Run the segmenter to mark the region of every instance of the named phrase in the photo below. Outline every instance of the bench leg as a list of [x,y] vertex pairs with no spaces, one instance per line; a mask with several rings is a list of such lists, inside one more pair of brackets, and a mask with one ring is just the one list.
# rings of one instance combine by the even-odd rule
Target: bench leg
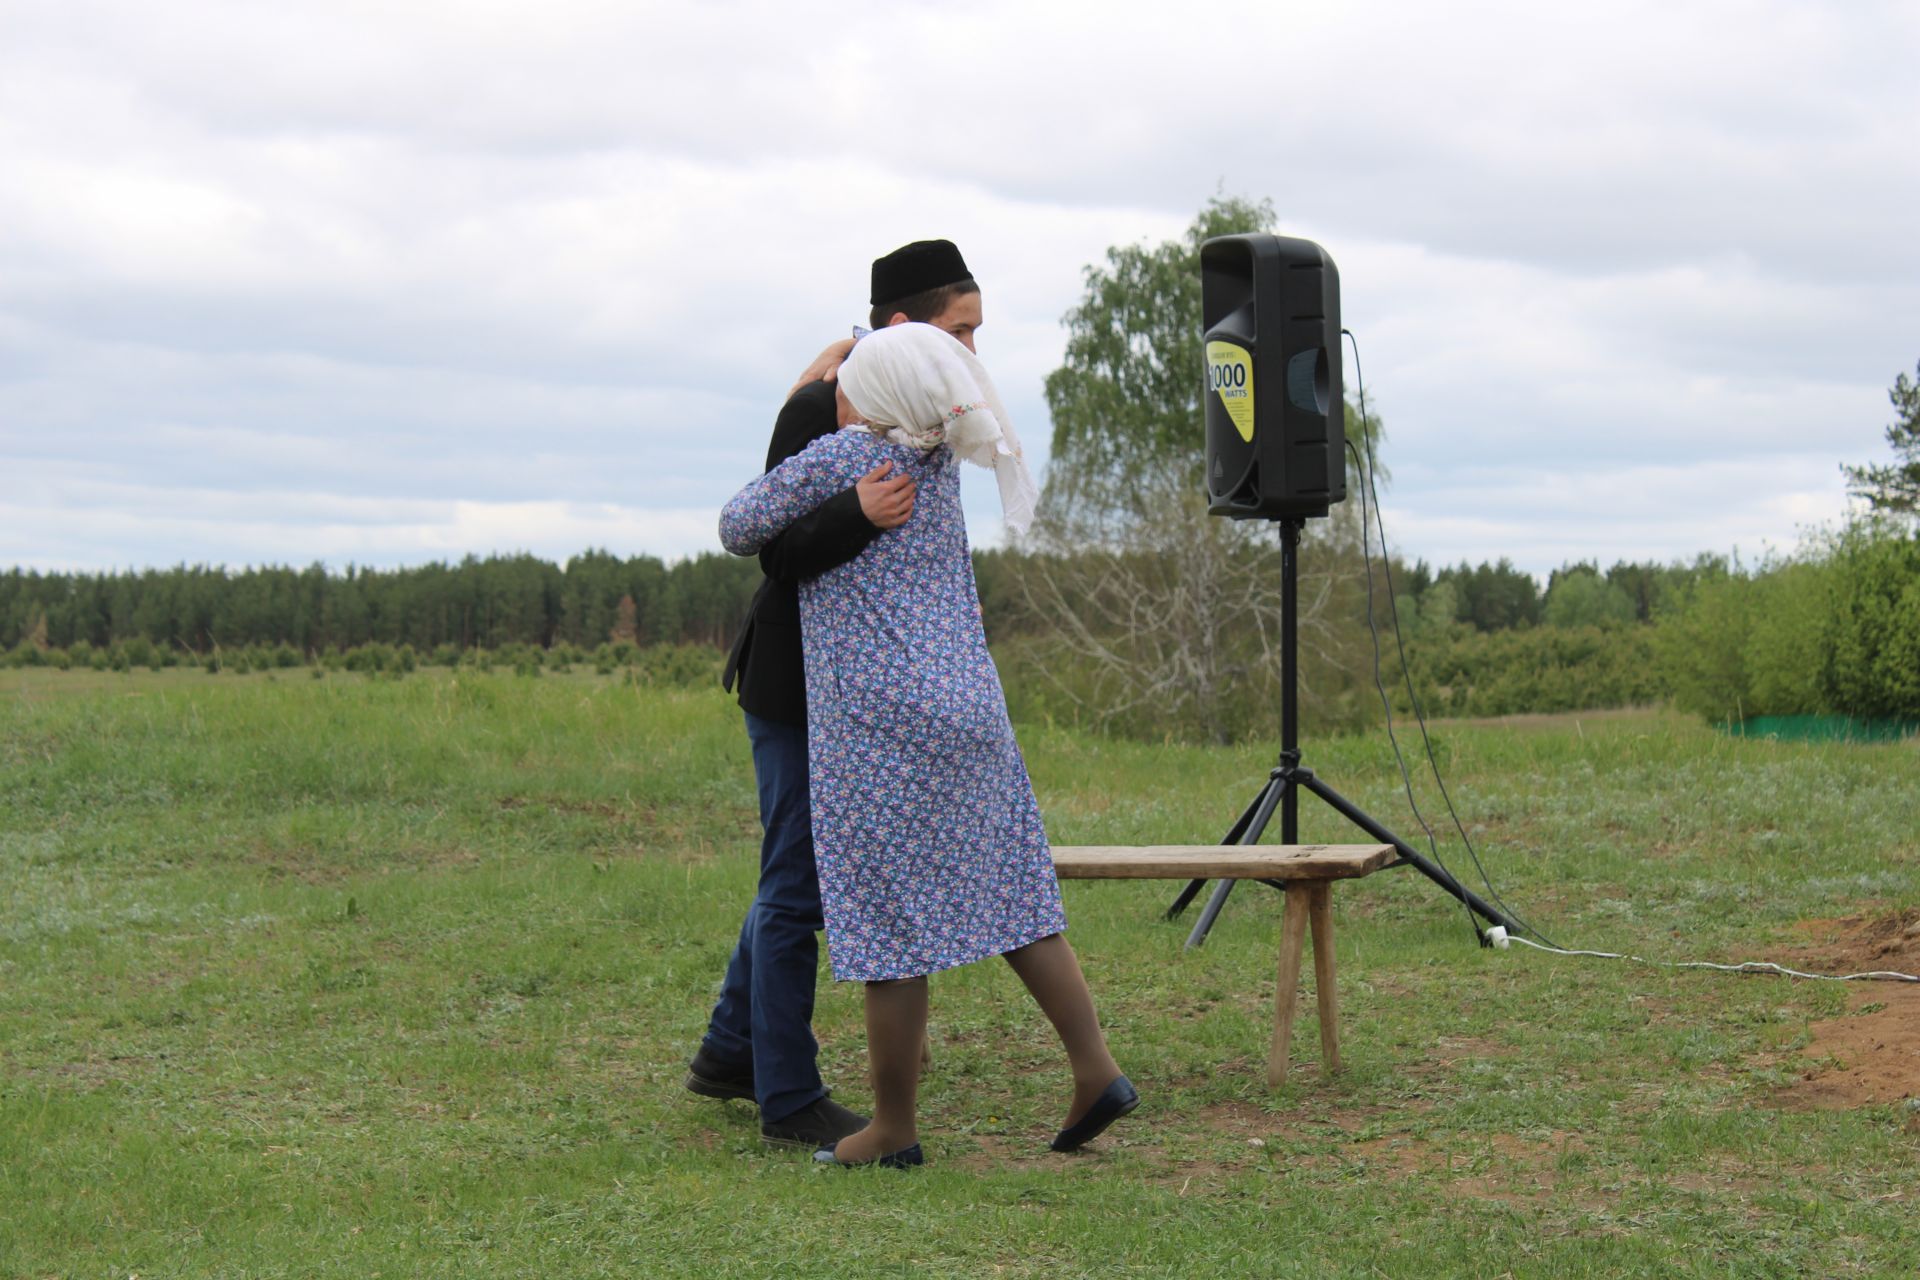
[[1269,1059],[1268,1082],[1270,1088],[1280,1088],[1287,1075],[1292,1026],[1298,1001],[1298,987],[1309,912],[1308,894],[1303,885],[1286,888],[1275,1002],[1275,1024]]
[[1315,967],[1316,990],[1321,1037],[1323,1074],[1331,1075],[1340,1069],[1337,1035],[1337,995],[1330,901],[1330,885],[1316,882],[1307,890]]

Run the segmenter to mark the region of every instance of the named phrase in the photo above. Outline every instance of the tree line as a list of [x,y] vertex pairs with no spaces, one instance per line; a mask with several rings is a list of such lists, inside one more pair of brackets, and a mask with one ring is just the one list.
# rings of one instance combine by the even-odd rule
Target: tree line
[[[377,644],[493,650],[515,645],[595,647],[603,643],[729,645],[761,580],[755,561],[710,552],[668,565],[654,556],[621,557],[591,550],[559,564],[525,554],[392,569],[269,566],[234,570],[206,565],[103,573],[43,573],[15,568],[0,573],[0,647],[103,648],[134,639],[196,655],[222,647],[287,645],[304,655]],[[1702,576],[1726,576],[1724,558],[1704,557],[1691,564],[1619,563],[1603,572],[1590,562],[1556,569],[1545,588],[1506,560],[1438,569],[1395,560],[1390,569],[1405,623],[1457,622],[1476,631],[1644,623]],[[1035,551],[995,550],[975,553],[975,567],[989,632],[997,637],[1034,629],[1016,604],[1020,577],[1034,568]]]
[[42,573],[15,568],[0,574],[0,648],[106,648],[138,638],[165,650],[202,656],[224,647],[285,646],[304,655],[346,651],[371,644],[404,645],[423,652],[449,645],[458,650],[497,650],[512,646],[595,648],[603,643],[727,645],[760,578],[757,563],[714,551],[669,564],[654,556],[623,557],[590,550],[559,564],[529,555],[492,556],[399,569],[262,567],[238,569],[198,566],[106,573]]

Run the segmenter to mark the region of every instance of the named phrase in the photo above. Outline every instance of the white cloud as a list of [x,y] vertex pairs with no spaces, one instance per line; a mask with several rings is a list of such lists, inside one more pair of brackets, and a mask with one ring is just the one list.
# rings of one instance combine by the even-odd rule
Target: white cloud
[[[864,312],[866,262],[887,247],[935,233],[958,240],[988,291],[982,347],[1035,454],[1046,454],[1042,381],[1063,350],[1058,321],[1107,245],[1174,236],[1215,188],[1274,199],[1286,228],[1330,247],[1390,440],[1389,524],[1410,553],[1448,562],[1505,553],[1538,570],[1615,545],[1666,558],[1724,545],[1729,529],[1790,543],[1796,522],[1838,508],[1837,462],[1879,456],[1887,385],[1917,354],[1920,165],[1907,135],[1920,112],[1913,5],[1760,3],[1218,5],[1191,14],[1142,5],[889,4],[347,3],[0,3],[0,496],[8,503],[0,561],[101,566],[172,558],[406,560],[517,547],[535,526],[635,553],[710,547],[708,514],[759,464],[776,401],[807,358]],[[1585,513],[1575,489],[1651,483],[1648,470],[1684,477],[1698,519]],[[968,497],[976,541],[997,536],[990,496]],[[1568,480],[1565,502],[1529,500],[1553,476]],[[302,519],[300,494],[349,503]]]
[[1823,455],[1782,456],[1778,458],[1697,463],[1682,467],[1655,465],[1600,466],[1576,471],[1501,467],[1464,468],[1443,478],[1419,476],[1419,498],[1389,505],[1386,512],[1389,543],[1414,555],[1422,547],[1446,546],[1454,549],[1436,558],[1440,564],[1508,559],[1536,575],[1571,561],[1591,560],[1605,567],[1616,562],[1675,559],[1675,548],[1754,560],[1768,552],[1790,552],[1801,532],[1840,517],[1846,504],[1838,472]]

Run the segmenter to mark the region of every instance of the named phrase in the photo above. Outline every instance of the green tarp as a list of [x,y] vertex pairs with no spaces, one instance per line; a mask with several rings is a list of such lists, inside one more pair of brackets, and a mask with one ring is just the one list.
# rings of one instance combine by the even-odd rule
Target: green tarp
[[1717,727],[1735,736],[1770,738],[1786,741],[1820,741],[1877,742],[1896,741],[1920,735],[1920,719],[1874,718],[1839,716],[1795,715],[1791,716],[1758,716],[1735,722],[1723,722]]

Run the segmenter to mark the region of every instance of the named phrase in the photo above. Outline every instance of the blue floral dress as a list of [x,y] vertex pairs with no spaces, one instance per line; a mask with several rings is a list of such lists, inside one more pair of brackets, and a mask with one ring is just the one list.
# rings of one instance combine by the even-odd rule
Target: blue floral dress
[[1045,832],[986,641],[960,502],[959,464],[945,445],[926,453],[852,428],[821,438],[738,493],[721,512],[721,541],[733,554],[752,554],[785,527],[887,460],[919,484],[913,512],[906,524],[881,534],[855,559],[799,586],[807,692],[813,833],[832,971],[837,980],[881,980],[924,975],[1009,951],[1065,929],[1066,921]]

